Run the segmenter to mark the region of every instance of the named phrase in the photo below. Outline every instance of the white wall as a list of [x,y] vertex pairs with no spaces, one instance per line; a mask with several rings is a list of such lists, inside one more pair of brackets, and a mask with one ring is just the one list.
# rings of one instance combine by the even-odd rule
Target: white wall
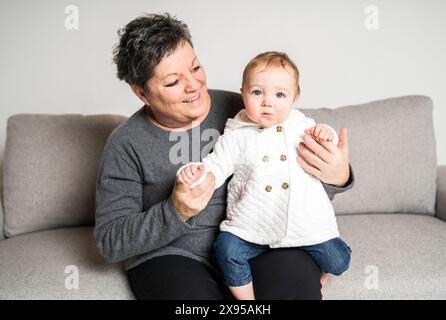
[[[302,73],[302,95],[300,107],[335,107],[406,94],[421,94],[433,97],[438,159],[440,164],[446,164],[446,126],[441,126],[446,118],[446,92],[445,88],[446,62],[446,1],[442,0],[289,0],[262,1],[242,0],[207,1],[203,0],[142,0],[124,1],[96,0],[92,1],[80,0],[65,1],[57,0],[1,0],[0,5],[0,153],[4,148],[7,118],[14,113],[76,113],[91,114],[110,113],[130,115],[141,105],[126,84],[117,80],[110,51],[117,40],[116,30],[143,12],[171,12],[189,24],[197,53],[207,72],[209,87],[238,91],[243,67],[250,58],[261,51],[270,50],[286,51],[297,63]],[[65,29],[65,7],[75,4],[79,10],[79,30]],[[375,5],[379,10],[379,30],[367,30],[364,24],[367,15],[364,10],[369,5]]]

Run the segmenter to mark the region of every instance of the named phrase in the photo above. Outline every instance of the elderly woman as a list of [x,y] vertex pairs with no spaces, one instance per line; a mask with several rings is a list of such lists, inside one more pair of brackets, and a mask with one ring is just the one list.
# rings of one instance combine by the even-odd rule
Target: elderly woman
[[[103,151],[97,183],[95,240],[102,255],[111,262],[126,261],[130,286],[138,299],[230,299],[231,295],[222,281],[213,256],[213,244],[226,211],[226,183],[214,192],[214,177],[209,174],[203,184],[193,189],[175,183],[177,170],[183,164],[172,160],[172,149],[177,147],[177,139],[172,139],[172,134],[183,134],[194,137],[193,131],[217,130],[222,133],[227,119],[234,116],[242,106],[223,99],[212,99],[207,89],[205,72],[194,51],[188,28],[183,22],[166,14],[143,16],[132,21],[123,29],[113,55],[118,71],[118,78],[127,82],[136,95],[145,105],[111,134]],[[320,271],[309,255],[298,248],[270,250],[251,261],[256,297],[260,299],[321,299]],[[295,163],[321,180],[329,197],[349,189],[353,182],[348,161],[347,138],[344,129],[340,135],[339,147],[320,145],[310,138],[299,149],[300,158]],[[198,154],[204,157],[211,149],[200,138]],[[194,151],[193,141],[186,149]]]

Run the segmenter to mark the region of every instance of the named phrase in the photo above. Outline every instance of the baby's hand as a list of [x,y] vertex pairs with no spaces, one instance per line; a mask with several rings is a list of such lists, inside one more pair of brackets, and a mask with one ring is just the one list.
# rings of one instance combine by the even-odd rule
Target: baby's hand
[[326,126],[322,124],[317,124],[317,125],[308,129],[304,131],[306,134],[310,135],[316,140],[320,142],[326,141],[331,142],[332,142],[334,138],[334,134],[332,130]]
[[204,166],[202,165],[191,164],[184,168],[178,175],[178,182],[183,184],[192,185],[192,184],[200,179],[204,172]]

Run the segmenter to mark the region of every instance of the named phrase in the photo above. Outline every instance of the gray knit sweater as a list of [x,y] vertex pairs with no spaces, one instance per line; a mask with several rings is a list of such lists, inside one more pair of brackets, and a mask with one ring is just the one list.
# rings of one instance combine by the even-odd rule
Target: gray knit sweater
[[[149,122],[143,107],[111,133],[103,151],[98,175],[96,191],[96,220],[94,234],[99,251],[108,260],[112,262],[126,261],[127,270],[151,258],[164,255],[180,255],[201,261],[211,266],[215,266],[212,246],[218,232],[219,225],[226,213],[226,191],[227,183],[215,191],[207,207],[197,215],[184,222],[174,207],[170,198],[177,170],[182,164],[169,162],[169,152],[179,144],[168,131],[158,128]],[[209,114],[200,126],[200,150],[204,148],[209,152],[210,142],[201,134],[205,129],[214,128],[222,133],[227,119],[234,116],[240,109],[240,104],[234,105],[234,101],[230,101],[215,93],[212,97],[212,105]],[[341,188],[323,184],[328,195],[332,199],[335,193],[346,191],[353,185],[352,175],[347,187]],[[189,155],[193,154],[194,143],[189,143]],[[193,129],[186,132],[191,138]],[[212,141],[211,145],[217,141]]]

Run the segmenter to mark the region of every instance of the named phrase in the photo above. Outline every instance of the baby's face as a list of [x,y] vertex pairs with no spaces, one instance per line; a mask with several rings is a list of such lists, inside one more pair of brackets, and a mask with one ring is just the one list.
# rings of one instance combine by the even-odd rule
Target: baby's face
[[248,74],[245,84],[241,90],[242,96],[245,106],[247,116],[253,121],[264,127],[270,127],[286,120],[294,104],[297,100],[296,93],[296,83],[291,68],[275,67],[261,67],[251,70]]

